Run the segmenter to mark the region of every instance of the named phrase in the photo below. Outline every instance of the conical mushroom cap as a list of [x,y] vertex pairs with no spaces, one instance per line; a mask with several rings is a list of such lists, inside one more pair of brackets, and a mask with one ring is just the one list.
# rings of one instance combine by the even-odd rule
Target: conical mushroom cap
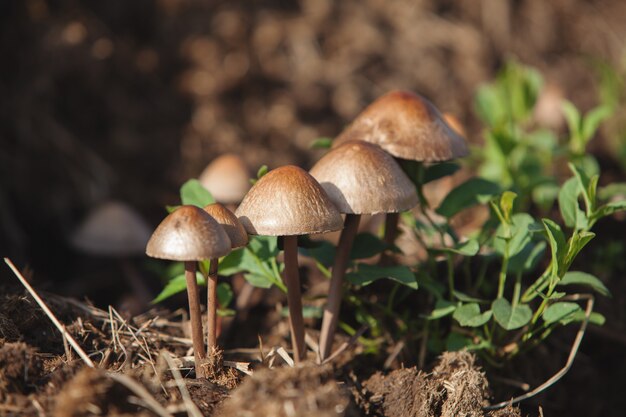
[[449,160],[468,155],[468,148],[464,139],[448,126],[441,114],[432,103],[420,96],[407,91],[393,91],[379,98],[368,106],[335,140],[333,146],[337,146],[348,140],[360,140],[377,144],[387,152],[396,157],[409,160],[432,162]]
[[212,194],[216,201],[225,204],[236,204],[240,202],[251,187],[249,170],[242,158],[235,154],[224,154],[211,162],[204,170],[199,178],[200,183]]
[[319,160],[310,171],[311,175],[317,180],[341,213],[362,214],[389,213],[407,210],[418,204],[418,198],[414,186],[395,160],[378,146],[373,144],[361,141],[348,141],[330,151]]
[[103,204],[92,210],[86,219],[71,236],[71,242],[73,246],[82,251],[97,255],[114,256],[127,256],[142,253],[150,236],[150,227],[134,210],[124,203],[111,201]]
[[226,207],[219,203],[214,203],[204,207],[204,210],[220,224],[227,234],[231,242],[231,246],[233,249],[245,246],[248,242],[248,236],[243,226],[236,216]]
[[236,214],[249,234],[276,236],[283,236],[322,233],[342,229],[343,222],[340,214],[320,185],[309,173],[298,167],[289,165],[274,169],[265,175],[251,188],[238,208]]
[[222,227],[206,212],[197,206],[185,205],[180,207],[166,217],[155,230],[147,244],[146,254],[151,257],[170,260],[185,261],[196,261],[221,257],[227,255],[231,250],[230,239]]

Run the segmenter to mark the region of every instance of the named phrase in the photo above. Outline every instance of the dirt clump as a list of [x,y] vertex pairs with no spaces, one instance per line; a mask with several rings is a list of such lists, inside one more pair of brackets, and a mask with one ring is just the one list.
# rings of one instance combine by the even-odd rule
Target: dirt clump
[[152,416],[152,414],[141,410],[138,406],[133,404],[128,398],[132,393],[125,387],[117,383],[106,375],[105,371],[89,368],[82,368],[63,388],[57,398],[53,413],[53,417],[79,417],[97,415],[118,416],[131,415],[137,417],[145,417]]
[[36,382],[42,369],[42,364],[41,360],[37,355],[37,351],[24,343],[19,342],[15,343],[5,343],[0,349],[0,400],[5,399],[6,395],[10,393],[15,393],[26,394],[32,391],[36,388]]
[[[439,362],[430,373],[424,373],[414,368],[398,369],[386,375],[378,372],[368,379],[364,384],[366,394],[374,407],[373,411],[388,417],[451,417],[455,416],[480,417],[494,414],[486,414],[481,408],[487,404],[488,392],[488,384],[484,374],[475,363],[475,356],[465,351],[459,352],[446,352],[439,358]],[[504,414],[507,415],[519,415],[519,411],[511,411],[518,414]]]
[[299,366],[294,368],[289,367],[268,369],[263,369],[255,372],[253,376],[246,378],[240,386],[234,390],[231,397],[225,401],[223,407],[217,414],[224,417],[265,416],[280,417],[285,416],[314,417],[330,417],[358,415],[350,402],[348,392],[337,384],[334,378],[332,370],[329,366]]

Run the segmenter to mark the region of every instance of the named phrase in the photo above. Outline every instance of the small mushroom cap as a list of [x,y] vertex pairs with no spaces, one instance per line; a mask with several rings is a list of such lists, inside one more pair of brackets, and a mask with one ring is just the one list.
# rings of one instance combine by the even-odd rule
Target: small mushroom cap
[[216,201],[225,204],[238,204],[243,198],[251,186],[249,169],[241,157],[235,154],[224,154],[211,162],[204,170],[199,178],[200,183],[212,194]]
[[403,91],[392,91],[377,99],[358,115],[356,119],[335,139],[333,146],[337,146],[348,140],[361,140],[377,144],[387,152],[396,157],[404,159],[431,162],[451,160],[468,154],[468,148],[464,139],[450,128],[434,105],[424,98],[411,92]]
[[150,236],[150,227],[137,212],[125,204],[120,202],[111,201],[100,205],[92,211],[73,234],[70,239],[73,246],[82,251],[96,255],[115,256],[127,256],[142,253]]
[[229,237],[219,223],[206,212],[199,207],[188,205],[183,205],[167,216],[159,225],[147,243],[146,254],[151,257],[170,260],[185,261],[196,261],[221,257],[231,252],[231,243]]
[[318,182],[309,173],[298,167],[290,165],[272,170],[257,181],[241,203],[236,212],[246,231],[250,234],[277,236],[299,235],[321,233],[337,230],[343,228],[343,222],[340,214]]
[[219,203],[214,203],[204,207],[204,210],[220,224],[227,234],[231,242],[231,246],[233,249],[245,246],[248,242],[248,236],[243,226],[236,216],[226,207]]
[[397,212],[407,210],[418,204],[418,199],[415,187],[394,159],[377,145],[361,141],[348,141],[330,151],[319,160],[310,171],[311,175],[317,180],[341,213],[362,214],[371,214]]

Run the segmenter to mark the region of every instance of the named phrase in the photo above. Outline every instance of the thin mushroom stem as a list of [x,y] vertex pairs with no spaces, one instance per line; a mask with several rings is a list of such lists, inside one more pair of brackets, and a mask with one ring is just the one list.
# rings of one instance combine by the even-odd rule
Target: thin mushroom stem
[[201,316],[197,282],[196,279],[196,261],[185,261],[185,274],[189,304],[192,340],[194,351],[194,357],[196,377],[206,377],[201,366],[201,362],[205,357]]
[[319,344],[321,361],[324,361],[330,355],[335,332],[338,323],[340,307],[342,298],[342,284],[350,257],[350,253],[358,228],[360,218],[360,214],[346,214],[344,222],[344,228],[341,233],[332,270],[329,292],[324,312]]
[[217,307],[217,294],[218,272],[218,264],[219,260],[216,258],[211,259],[207,279],[207,352],[207,356],[211,356],[213,349],[217,348],[217,336],[216,327],[217,317],[216,313]]
[[[398,227],[399,219],[399,213],[387,213],[385,219],[385,228],[383,240],[389,247],[393,246],[395,241]],[[380,265],[386,265],[390,264],[392,259],[390,255],[385,251],[382,255],[380,261]]]
[[302,307],[300,284],[298,268],[297,247],[297,236],[284,236],[284,254],[285,270],[284,275],[287,291],[290,327],[293,351],[294,351],[294,359],[296,364],[305,358],[306,353]]

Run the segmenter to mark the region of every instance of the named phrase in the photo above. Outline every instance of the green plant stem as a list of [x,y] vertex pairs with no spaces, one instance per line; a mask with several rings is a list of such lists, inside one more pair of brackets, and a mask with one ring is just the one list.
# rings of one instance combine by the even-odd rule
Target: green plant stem
[[454,301],[455,297],[454,278],[454,266],[453,261],[452,254],[451,254],[447,252],[446,254],[447,266],[447,273],[449,292],[450,301]]
[[184,261],[185,271],[185,277],[187,286],[192,340],[194,351],[194,357],[196,378],[206,377],[201,365],[205,357],[205,352],[204,348],[202,322],[201,317],[200,306],[196,276],[196,261]]
[[341,233],[332,269],[329,291],[329,295],[325,306],[319,342],[320,356],[322,361],[326,359],[330,354],[339,317],[342,295],[342,285],[345,274],[350,258],[350,253],[357,231],[361,215],[355,214],[346,214],[344,222],[344,227]]
[[508,246],[510,245],[506,241],[505,248],[501,270],[499,276],[498,288],[497,297],[499,298],[503,297],[504,293],[504,289],[506,281],[509,258],[509,250]]
[[516,278],[514,288],[512,303],[512,308],[516,307],[520,300],[521,286],[521,280],[522,276],[521,272],[516,273]]
[[290,328],[294,360],[296,364],[301,362],[305,357],[306,353],[301,295],[297,253],[297,236],[284,236],[284,262],[285,264],[284,277],[287,289],[288,304]]
[[217,308],[217,293],[218,271],[218,267],[219,259],[215,258],[210,260],[210,265],[207,277],[207,356],[211,355],[213,350],[217,347],[217,316],[216,312]]

